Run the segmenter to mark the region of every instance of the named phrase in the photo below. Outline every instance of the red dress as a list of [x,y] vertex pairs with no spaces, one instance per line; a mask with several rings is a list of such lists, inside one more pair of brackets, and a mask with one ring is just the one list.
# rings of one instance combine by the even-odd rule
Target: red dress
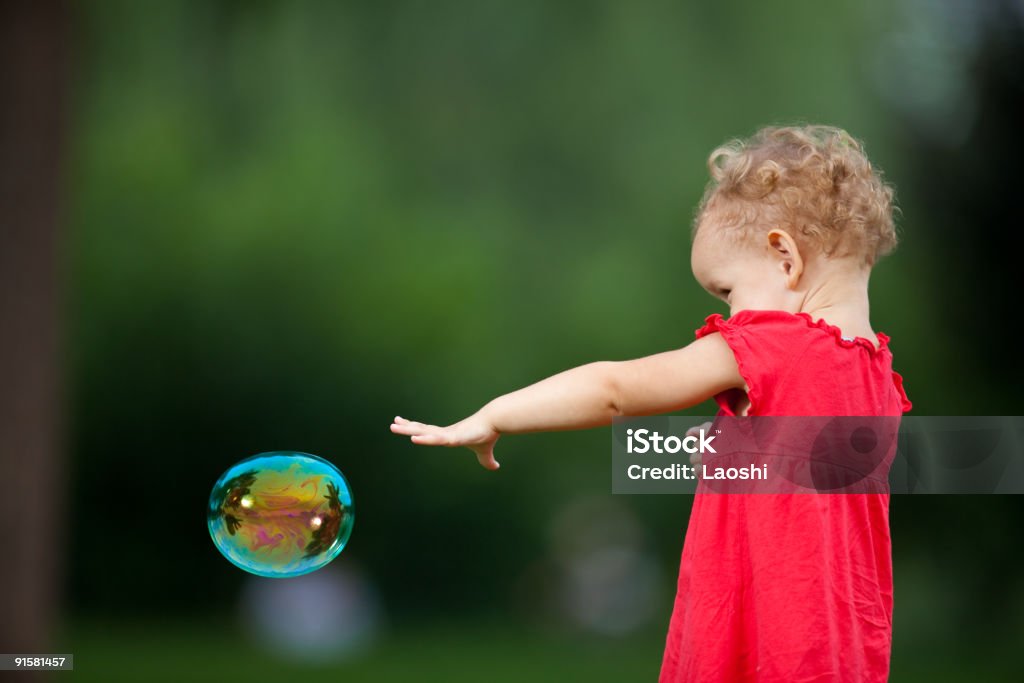
[[[888,677],[892,628],[893,586],[887,494],[702,494],[698,488],[686,532],[674,608],[669,627],[659,683],[744,681],[802,683],[886,681]],[[698,338],[718,332],[731,347],[748,388],[749,415],[861,416],[868,415],[898,416],[911,409],[899,375],[893,371],[888,336],[878,332],[879,349],[864,338],[846,339],[838,328],[804,313],[744,310],[726,320],[715,313],[695,332]],[[735,389],[716,395],[721,415],[734,415],[743,391]]]

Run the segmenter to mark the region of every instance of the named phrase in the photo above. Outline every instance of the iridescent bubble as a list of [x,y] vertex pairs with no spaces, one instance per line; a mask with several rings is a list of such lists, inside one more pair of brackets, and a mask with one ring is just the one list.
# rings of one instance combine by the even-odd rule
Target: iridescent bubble
[[216,482],[210,496],[208,511],[208,527],[214,544],[225,557],[239,568],[260,576],[279,578],[299,576],[323,567],[341,552],[350,536],[354,521],[353,499],[348,483],[340,470],[331,463],[315,455],[285,451],[258,454],[233,465]]

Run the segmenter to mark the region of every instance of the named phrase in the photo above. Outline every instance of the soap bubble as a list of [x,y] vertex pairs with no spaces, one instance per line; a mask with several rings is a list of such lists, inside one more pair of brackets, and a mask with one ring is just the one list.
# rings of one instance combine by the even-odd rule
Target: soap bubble
[[351,533],[354,520],[353,498],[348,483],[340,470],[328,461],[311,454],[282,451],[257,454],[230,467],[216,482],[210,496],[207,518],[209,531],[216,547],[228,560],[243,570],[264,577],[282,578],[303,575],[325,566],[342,551]]

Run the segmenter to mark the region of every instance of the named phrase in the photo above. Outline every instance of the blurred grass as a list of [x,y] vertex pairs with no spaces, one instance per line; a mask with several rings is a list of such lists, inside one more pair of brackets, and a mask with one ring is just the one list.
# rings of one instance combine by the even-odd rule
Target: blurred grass
[[[489,622],[438,625],[435,620],[418,627],[408,625],[397,629],[371,649],[340,662],[318,664],[300,663],[273,655],[239,632],[237,623],[212,621],[146,622],[80,620],[67,625],[60,650],[75,654],[75,681],[169,683],[234,680],[252,683],[310,680],[386,683],[420,681],[512,683],[572,680],[615,683],[657,680],[664,637],[662,631],[651,631],[621,639],[596,638]],[[965,681],[1007,682],[1020,680],[1005,658],[967,668],[955,653],[939,651],[903,662],[897,642],[890,681],[898,682],[958,683]]]
[[77,681],[177,683],[184,681],[243,681],[250,683],[308,680],[356,681],[360,683],[377,683],[418,680],[455,683],[484,681],[518,683],[529,680],[582,680],[594,682],[651,681],[657,678],[663,644],[663,633],[612,640],[581,639],[567,634],[555,635],[485,622],[469,627],[463,622],[450,626],[424,623],[420,628],[405,626],[367,652],[337,663],[305,664],[274,656],[238,632],[236,624],[215,625],[209,622],[139,623],[90,621],[73,623],[66,634],[67,651],[74,654]]

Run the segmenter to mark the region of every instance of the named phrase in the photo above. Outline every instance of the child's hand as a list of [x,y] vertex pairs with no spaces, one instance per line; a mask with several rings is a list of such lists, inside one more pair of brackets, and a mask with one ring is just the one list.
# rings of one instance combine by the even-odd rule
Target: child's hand
[[[712,422],[708,421],[700,425],[695,426],[688,429],[685,436],[690,436],[699,437],[701,430],[708,434],[712,427]],[[689,458],[691,465],[698,468],[703,462],[702,454],[698,451],[690,454]]]
[[393,433],[410,436],[414,444],[455,447],[462,446],[470,448],[476,455],[480,464],[487,469],[495,470],[500,467],[493,454],[494,445],[500,434],[488,421],[476,414],[450,426],[442,427],[415,422],[396,416],[390,428]]

